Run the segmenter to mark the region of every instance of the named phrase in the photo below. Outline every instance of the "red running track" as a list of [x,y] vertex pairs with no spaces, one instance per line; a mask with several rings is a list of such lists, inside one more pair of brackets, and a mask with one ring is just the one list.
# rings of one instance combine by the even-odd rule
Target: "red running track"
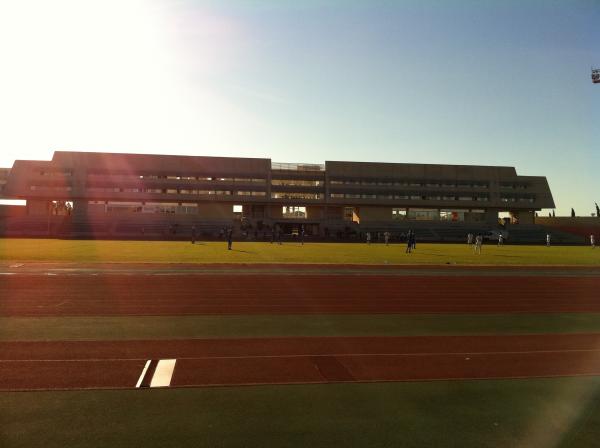
[[357,276],[345,275],[234,275],[219,274],[215,275],[138,275],[59,276],[25,275],[0,277],[0,316],[177,315],[222,314],[302,314],[347,313],[365,314],[380,313],[529,313],[552,312],[600,312],[600,278],[589,277],[453,276],[437,276],[425,277],[366,275]]
[[170,386],[195,386],[351,382],[543,377],[550,376],[600,375],[600,334],[582,334],[564,335],[548,334],[543,335],[382,337],[237,339],[162,341],[0,342],[0,390],[72,389],[87,388],[131,388],[135,386],[148,359],[177,359]]

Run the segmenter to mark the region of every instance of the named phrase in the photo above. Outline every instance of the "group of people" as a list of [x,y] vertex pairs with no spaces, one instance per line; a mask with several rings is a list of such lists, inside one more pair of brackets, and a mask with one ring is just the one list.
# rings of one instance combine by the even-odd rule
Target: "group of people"
[[[474,235],[473,233],[467,233],[467,242],[468,246],[473,248],[473,251],[477,254],[481,254],[483,239],[483,234]],[[408,230],[406,237],[406,253],[412,253],[412,250],[416,249],[416,236],[414,230]],[[233,227],[222,228],[221,235],[226,237],[228,250],[232,250],[233,236]],[[277,225],[271,234],[271,238],[270,243],[282,244],[282,231]],[[191,226],[191,243],[195,244],[198,235],[196,225]],[[304,245],[304,241],[305,233],[304,226],[301,226],[298,234],[301,244]],[[383,233],[385,246],[389,245],[391,234],[387,231]],[[595,234],[590,234],[589,239],[591,248],[595,249]],[[504,237],[502,233],[499,233],[497,246],[503,246],[504,242]],[[369,246],[372,241],[372,237],[371,232],[366,232],[366,242]],[[551,247],[551,233],[546,233],[546,246]]]
[[[477,254],[481,254],[481,252],[483,241],[483,235],[481,234],[475,235],[471,233],[467,233],[467,242],[468,246],[472,247],[474,252]],[[503,238],[501,234],[499,236],[498,245],[503,245]]]
[[[411,253],[413,249],[416,249],[416,236],[414,230],[409,230],[406,236],[406,240],[407,244],[406,249],[406,253]],[[385,246],[389,246],[391,236],[390,232],[387,231],[383,233],[384,240]],[[372,241],[372,237],[371,232],[366,232],[366,241],[367,245],[370,245]]]
[[[592,249],[595,249],[595,236],[594,234],[590,234],[589,237],[590,245]],[[546,246],[549,247],[551,246],[551,235],[549,232],[546,236]]]

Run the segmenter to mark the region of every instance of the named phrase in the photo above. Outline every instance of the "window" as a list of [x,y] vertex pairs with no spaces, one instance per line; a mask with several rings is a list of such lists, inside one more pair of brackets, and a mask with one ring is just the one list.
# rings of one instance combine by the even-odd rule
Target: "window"
[[392,219],[395,220],[405,220],[407,216],[407,210],[404,208],[392,208]]
[[456,210],[449,209],[451,210],[445,209],[447,210],[440,210],[440,220],[447,221],[456,222],[460,222],[465,220],[465,213],[467,213],[467,210],[462,210],[454,209]]
[[272,192],[270,196],[274,199],[303,199],[314,200],[323,199],[323,193],[308,193],[286,192]]
[[323,181],[319,180],[310,180],[288,179],[272,179],[271,184],[279,186],[298,186],[317,187],[323,185]]
[[342,193],[331,193],[330,196],[332,198],[344,198],[344,194]]
[[409,219],[430,221],[428,220],[438,220],[440,217],[440,212],[436,209],[408,209],[408,215]]
[[306,219],[307,215],[306,211],[306,207],[302,206],[284,206],[282,209],[282,217],[288,219]]

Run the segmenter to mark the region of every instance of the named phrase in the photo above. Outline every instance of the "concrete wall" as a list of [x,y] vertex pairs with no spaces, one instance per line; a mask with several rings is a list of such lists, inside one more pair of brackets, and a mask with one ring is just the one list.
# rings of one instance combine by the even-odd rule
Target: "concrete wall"
[[281,205],[271,205],[269,206],[268,207],[268,218],[273,219],[282,219],[283,210]]
[[535,218],[535,223],[537,224],[554,227],[562,227],[566,226],[571,227],[589,227],[600,226],[600,218],[596,217],[542,217],[539,216]]
[[49,205],[48,201],[42,200],[27,200],[27,215],[36,215],[38,216],[43,215],[49,215]]
[[319,220],[323,218],[323,207],[317,206],[307,206],[306,211],[307,209],[307,219],[310,220]]
[[233,204],[205,203],[198,203],[198,209],[199,213],[196,215],[197,219],[204,220],[232,220],[234,216],[233,211]]
[[389,207],[362,206],[358,209],[358,214],[361,223],[365,222],[374,221],[392,221],[392,209],[393,208]]

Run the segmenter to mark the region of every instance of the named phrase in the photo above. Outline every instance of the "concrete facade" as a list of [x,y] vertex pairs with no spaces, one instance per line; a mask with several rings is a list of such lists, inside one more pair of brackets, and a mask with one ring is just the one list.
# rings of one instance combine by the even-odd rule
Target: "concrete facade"
[[329,161],[322,165],[272,163],[270,159],[70,152],[56,151],[51,161],[16,161],[11,169],[3,171],[1,198],[27,200],[27,212],[32,218],[52,214],[59,204],[68,203],[70,219],[75,222],[98,220],[156,221],[190,223],[224,223],[243,220],[253,226],[297,225],[306,224],[321,233],[328,229],[355,227],[400,228],[413,221],[428,221],[440,223],[483,223],[496,226],[499,212],[510,212],[514,222],[533,223],[535,211],[555,206],[546,178],[541,176],[518,176],[514,167],[508,167]]

